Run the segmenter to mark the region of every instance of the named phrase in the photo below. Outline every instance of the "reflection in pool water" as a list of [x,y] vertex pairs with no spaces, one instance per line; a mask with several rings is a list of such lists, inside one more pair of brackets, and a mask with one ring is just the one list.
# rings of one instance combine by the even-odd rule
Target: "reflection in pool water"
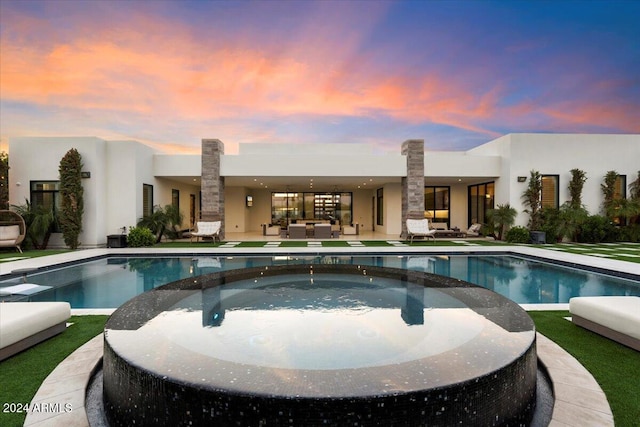
[[[266,266],[311,264],[336,265],[351,264],[355,265],[399,268],[432,273],[467,281],[495,291],[520,304],[555,303],[568,303],[569,298],[576,296],[603,295],[640,295],[640,281],[623,279],[591,272],[509,256],[439,255],[385,256],[324,256],[229,257],[199,256],[195,257],[109,258],[30,275],[28,282],[53,286],[50,290],[31,296],[0,296],[0,300],[17,299],[40,301],[60,300],[70,302],[73,308],[116,308],[129,299],[143,292],[173,281],[204,274],[236,269]],[[21,278],[0,282],[0,288],[20,282]]]

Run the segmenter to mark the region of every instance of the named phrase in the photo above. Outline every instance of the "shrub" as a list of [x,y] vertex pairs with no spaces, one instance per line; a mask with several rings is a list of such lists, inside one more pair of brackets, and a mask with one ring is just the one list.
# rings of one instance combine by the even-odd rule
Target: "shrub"
[[541,212],[541,225],[540,230],[545,232],[546,240],[548,242],[558,242],[562,240],[562,237],[560,211],[557,209],[549,207],[544,207]]
[[155,242],[155,237],[151,230],[145,227],[130,227],[128,236],[127,237],[127,246],[131,247],[135,247],[152,246]]
[[615,241],[615,236],[616,232],[615,227],[608,218],[598,215],[594,215],[588,217],[581,225],[578,234],[578,241],[582,243],[598,243],[610,241]]
[[619,233],[617,237],[617,241],[631,242],[635,243],[640,242],[640,224],[630,224],[619,229]]
[[506,234],[506,238],[507,242],[512,243],[530,243],[530,233],[528,229],[519,225],[508,230]]

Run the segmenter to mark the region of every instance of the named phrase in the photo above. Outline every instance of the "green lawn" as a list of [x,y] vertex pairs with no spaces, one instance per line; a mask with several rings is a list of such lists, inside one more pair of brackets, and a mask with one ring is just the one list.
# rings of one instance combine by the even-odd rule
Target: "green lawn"
[[529,313],[536,325],[537,330],[562,347],[579,361],[591,373],[602,388],[606,395],[614,415],[614,419],[616,427],[640,427],[640,353],[575,325],[562,318],[570,316],[569,311],[533,311]]
[[[623,427],[638,427],[640,416],[640,353],[618,344],[574,325],[562,318],[570,314],[566,311],[534,311],[529,313],[534,320],[538,331],[553,340],[575,357],[589,370],[604,390],[613,412],[616,426]],[[66,356],[103,330],[107,316],[73,316],[70,321],[74,324],[63,333],[28,350],[0,363],[0,404],[9,403],[30,402],[43,380]],[[0,413],[0,425],[9,427],[22,425],[24,421],[24,414]]]
[[61,249],[59,250],[24,250],[22,254],[13,250],[4,250],[0,251],[0,262],[5,262],[10,261],[16,258],[33,258],[52,255],[68,252],[71,250],[65,249]]
[[[74,323],[62,333],[6,360],[0,362],[0,408],[4,407],[4,403],[29,403],[44,380],[54,368],[76,349],[103,331],[108,316],[72,316],[69,322]],[[0,425],[6,427],[23,425],[26,414],[20,413],[9,413],[2,411],[0,415]]]
[[590,244],[566,243],[543,245],[533,245],[536,247],[547,249],[553,248],[557,251],[595,256],[604,258],[636,263],[640,263],[640,243],[629,243],[621,242],[614,244]]

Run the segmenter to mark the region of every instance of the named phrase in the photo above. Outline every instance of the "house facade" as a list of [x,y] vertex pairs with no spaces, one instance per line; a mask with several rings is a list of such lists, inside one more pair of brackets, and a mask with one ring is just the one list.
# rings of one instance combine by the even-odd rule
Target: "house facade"
[[[518,211],[516,225],[526,225],[528,218],[521,196],[527,186],[531,169],[543,176],[543,203],[547,206],[559,206],[569,199],[568,184],[574,167],[585,171],[587,178],[583,192],[583,202],[591,214],[600,212],[603,199],[601,187],[605,173],[613,170],[619,174],[619,196],[626,197],[627,187],[637,176],[640,165],[640,135],[550,134],[509,134],[467,151],[449,152],[424,150],[423,140],[412,140],[399,144],[397,154],[376,154],[371,146],[356,144],[241,144],[238,154],[225,154],[223,142],[213,139],[203,139],[201,155],[183,155],[163,154],[137,141],[108,141],[93,137],[20,137],[9,140],[9,185],[10,205],[22,205],[27,200],[36,205],[53,206],[59,203],[58,164],[68,150],[75,147],[83,157],[85,211],[80,241],[83,247],[105,246],[108,235],[118,234],[134,225],[155,206],[177,205],[184,216],[183,228],[187,229],[199,218],[222,220],[225,233],[260,233],[263,224],[285,225],[293,222],[336,221],[344,225],[357,223],[360,229],[387,235],[401,235],[406,217],[423,217],[455,227],[465,228],[474,222],[483,222],[488,209],[507,202]],[[63,241],[54,234],[51,247]]]

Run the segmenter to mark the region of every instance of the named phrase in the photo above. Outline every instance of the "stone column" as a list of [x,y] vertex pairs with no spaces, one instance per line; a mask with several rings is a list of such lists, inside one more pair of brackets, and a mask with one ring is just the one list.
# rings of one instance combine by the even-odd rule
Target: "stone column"
[[202,139],[202,156],[201,185],[202,197],[201,216],[203,221],[222,221],[220,236],[223,240],[225,232],[224,211],[224,177],[220,177],[221,157],[224,153],[224,145],[219,139]]
[[424,140],[407,140],[402,145],[402,155],[406,155],[407,167],[407,176],[402,178],[402,230],[401,237],[406,238],[407,234],[406,223],[406,219],[424,219]]

